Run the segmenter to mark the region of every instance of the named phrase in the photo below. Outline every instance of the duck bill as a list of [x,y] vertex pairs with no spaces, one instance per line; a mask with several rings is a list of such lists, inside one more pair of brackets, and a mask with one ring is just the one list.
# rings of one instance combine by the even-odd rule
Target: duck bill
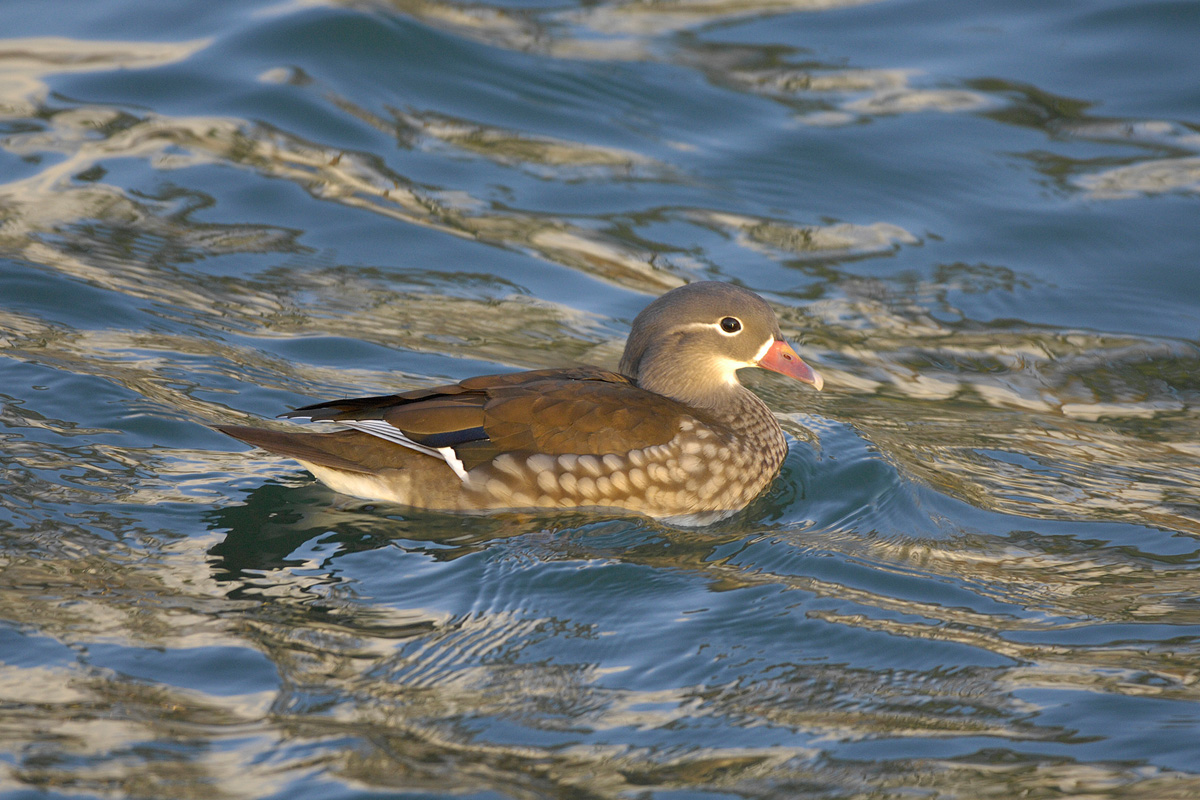
[[823,388],[823,380],[820,375],[810,367],[799,357],[791,346],[785,340],[775,340],[766,353],[758,362],[758,366],[787,376],[812,386],[819,391]]

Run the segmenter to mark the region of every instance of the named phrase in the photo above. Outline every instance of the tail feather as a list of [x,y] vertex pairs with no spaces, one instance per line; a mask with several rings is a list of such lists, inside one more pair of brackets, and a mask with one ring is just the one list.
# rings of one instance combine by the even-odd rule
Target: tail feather
[[[345,456],[346,444],[345,438],[336,433],[328,434],[289,432],[242,426],[217,425],[214,429],[241,441],[274,453],[330,468],[370,474],[373,467]],[[344,433],[357,433],[350,431]]]

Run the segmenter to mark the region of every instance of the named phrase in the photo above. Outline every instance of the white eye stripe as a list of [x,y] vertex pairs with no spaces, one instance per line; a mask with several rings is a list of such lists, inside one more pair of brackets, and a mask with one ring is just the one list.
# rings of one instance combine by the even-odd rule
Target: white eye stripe
[[702,323],[697,322],[693,323],[688,323],[674,327],[672,330],[677,331],[687,331],[698,330],[715,329],[719,330],[719,325],[715,323]]
[[[732,332],[726,331],[722,328],[720,322],[714,323],[701,323],[699,322],[689,323],[675,327],[673,330],[680,331],[703,330],[714,330],[726,337],[730,337],[741,333],[744,329],[741,325],[740,319],[738,330]],[[730,318],[737,319],[736,317],[723,317],[722,319]]]

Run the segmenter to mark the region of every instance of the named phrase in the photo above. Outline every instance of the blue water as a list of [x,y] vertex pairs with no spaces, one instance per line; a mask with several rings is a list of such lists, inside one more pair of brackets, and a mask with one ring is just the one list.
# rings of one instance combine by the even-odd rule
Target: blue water
[[[1200,795],[1200,272],[1196,260],[1200,212],[1200,5],[1192,2],[999,2],[745,0],[616,2],[9,2],[0,18],[0,797],[502,798],[1189,797]],[[632,318],[651,298],[685,281],[737,280],[773,302],[786,334],[827,380],[820,395],[763,372],[743,377],[776,411],[793,445],[779,480],[741,516],[692,531],[625,516],[504,514],[467,519],[351,500],[325,489],[294,463],[245,448],[207,426],[251,422],[314,400],[434,385],[480,373],[588,362],[614,366]]]

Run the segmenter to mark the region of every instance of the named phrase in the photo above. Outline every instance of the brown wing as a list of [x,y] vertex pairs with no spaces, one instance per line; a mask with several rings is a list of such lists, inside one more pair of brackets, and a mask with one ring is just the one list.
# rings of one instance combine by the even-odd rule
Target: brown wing
[[452,447],[468,469],[503,452],[522,451],[552,454],[579,453],[623,453],[640,447],[665,443],[673,437],[684,407],[674,401],[638,388],[622,375],[594,368],[547,370],[478,377],[456,384],[395,395],[332,401],[301,408],[281,416],[333,421],[383,420],[415,442],[431,447]]

